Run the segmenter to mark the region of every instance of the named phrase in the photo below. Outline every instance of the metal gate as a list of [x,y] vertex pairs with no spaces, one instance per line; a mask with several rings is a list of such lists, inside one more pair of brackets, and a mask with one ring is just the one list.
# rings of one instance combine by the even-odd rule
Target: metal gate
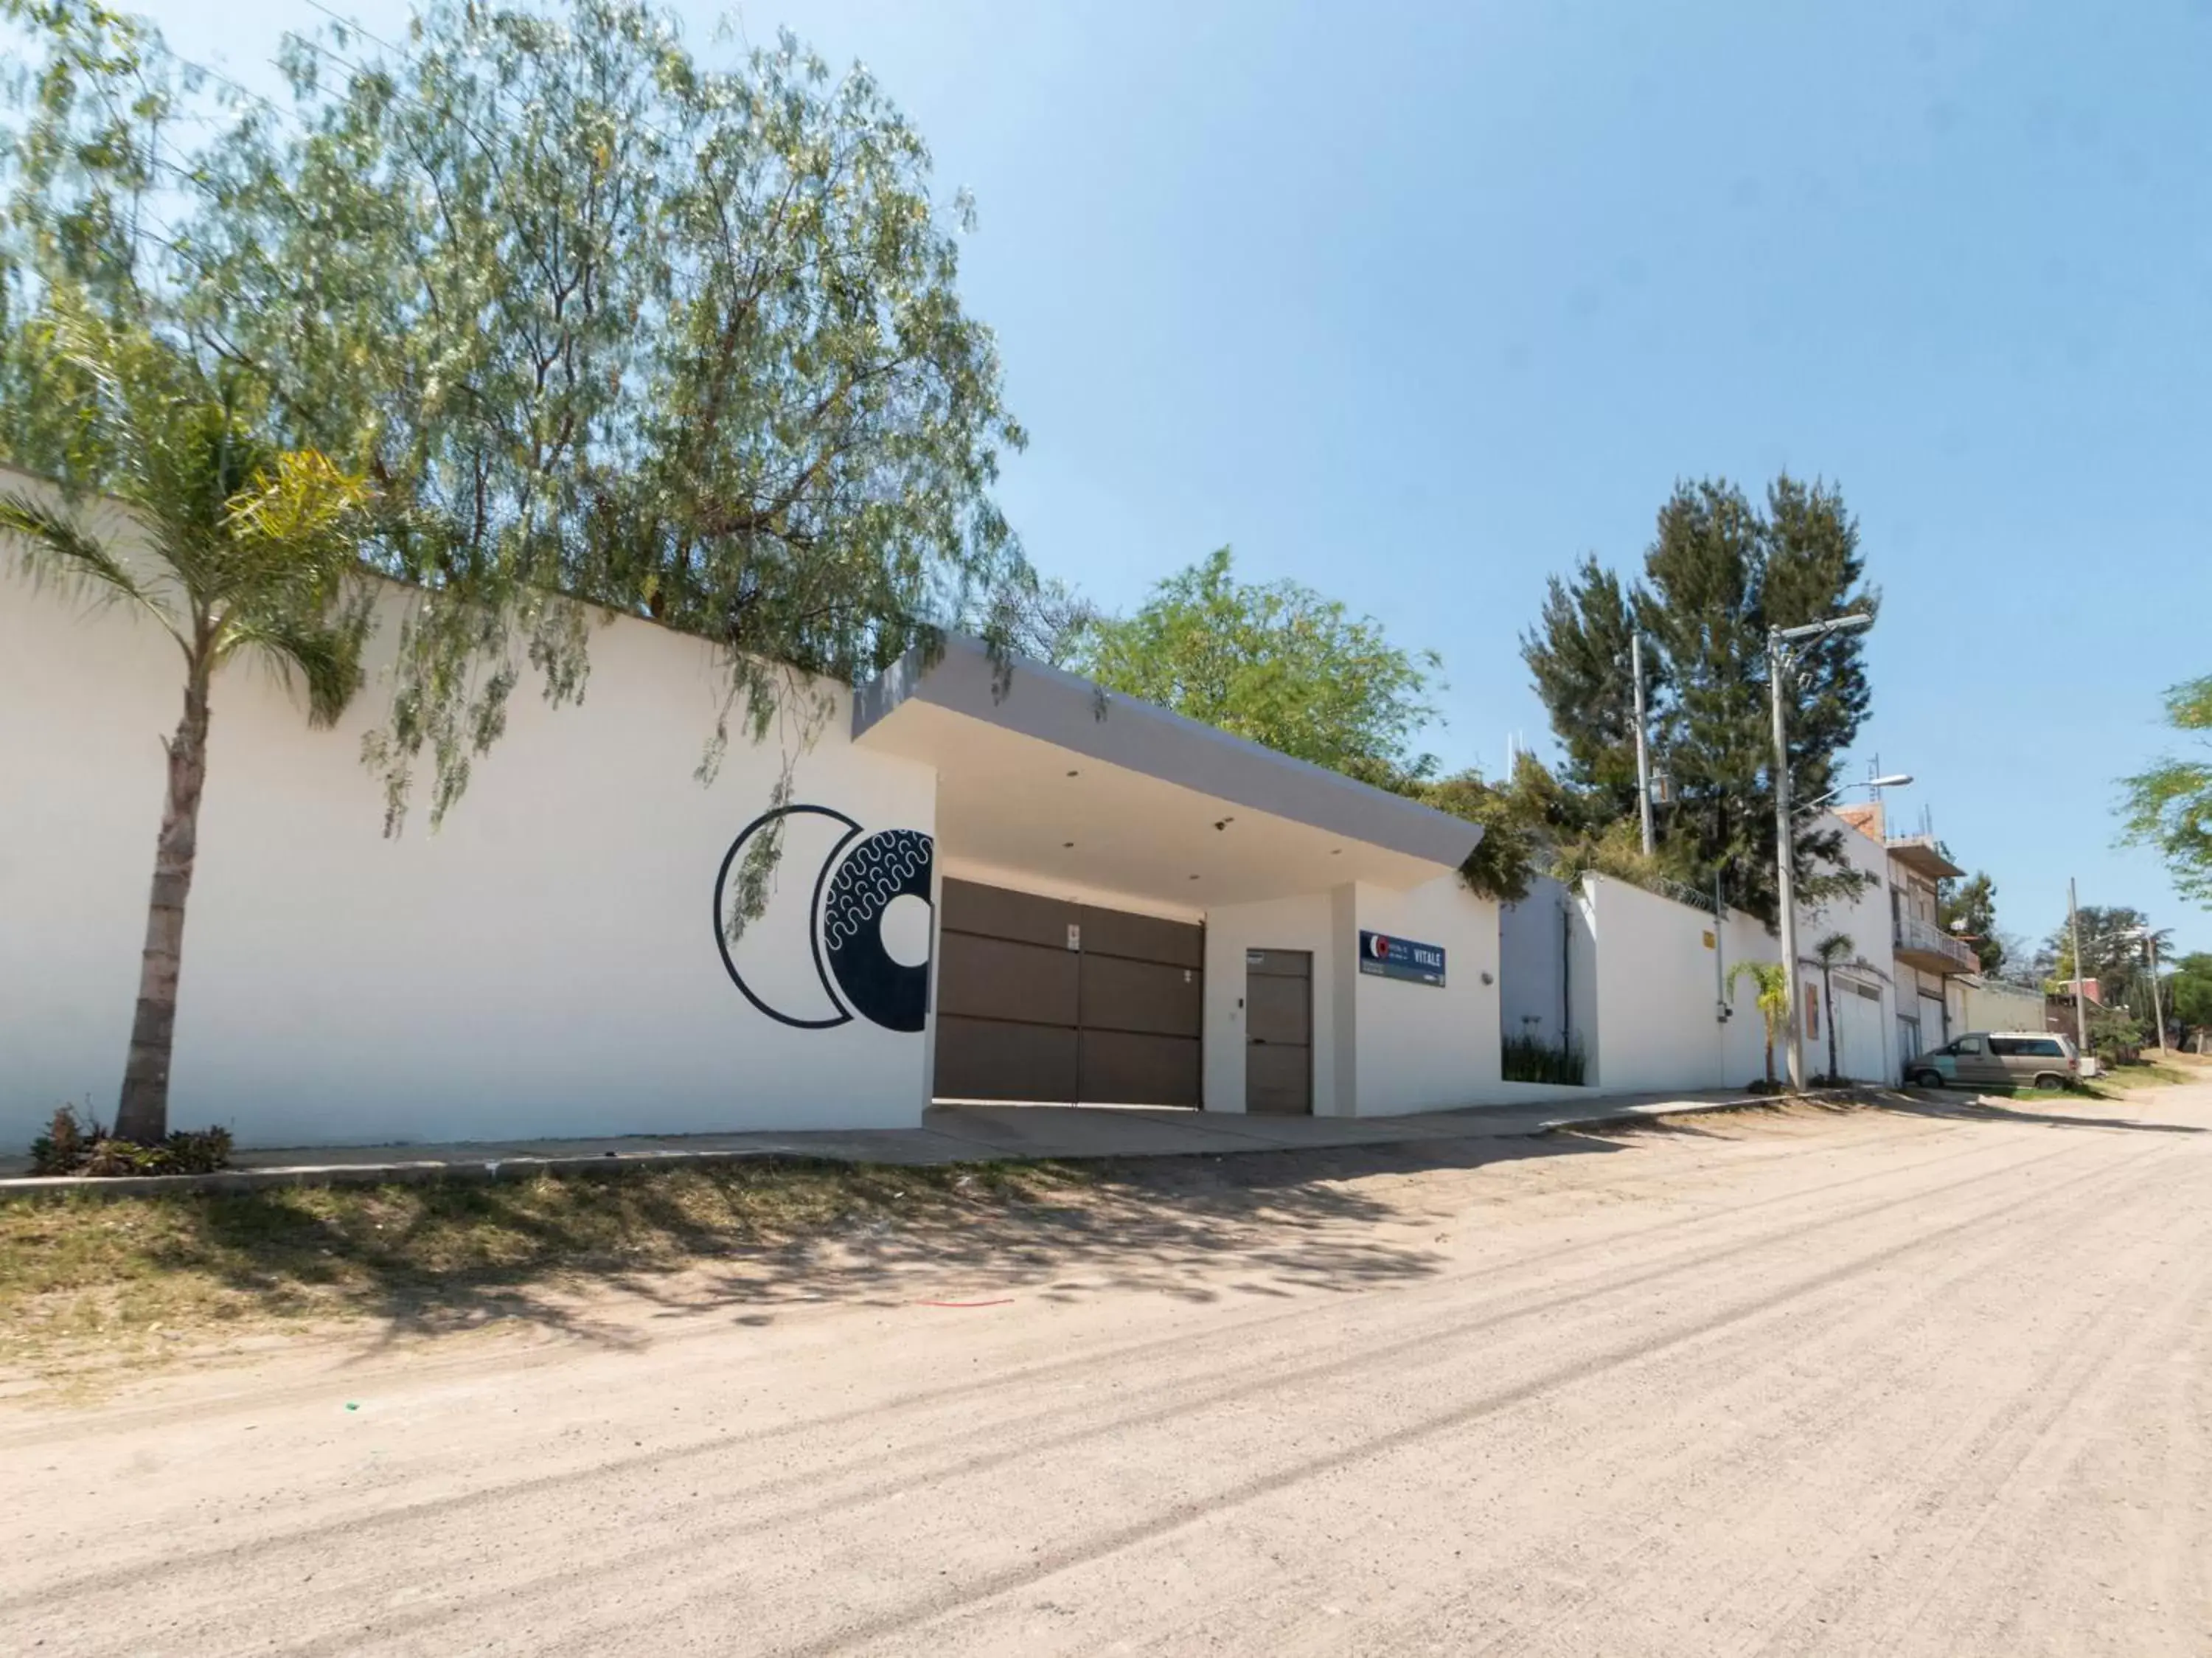
[[1203,927],[946,878],[939,909],[935,1094],[941,1098],[1058,1102],[1198,1106],[1201,1100]]

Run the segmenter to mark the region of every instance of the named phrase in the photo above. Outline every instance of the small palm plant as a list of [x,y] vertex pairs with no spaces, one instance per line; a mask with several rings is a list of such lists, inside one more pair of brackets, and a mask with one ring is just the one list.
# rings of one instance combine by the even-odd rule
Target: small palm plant
[[20,491],[0,497],[0,554],[11,550],[33,579],[50,582],[91,604],[123,603],[157,624],[183,656],[183,713],[167,746],[167,783],[155,861],[138,993],[114,1128],[115,1137],[150,1145],[164,1138],[185,906],[196,863],[198,819],[206,777],[211,682],[217,669],[242,655],[257,655],[304,692],[309,722],[327,727],[341,715],[361,681],[368,598],[358,554],[365,485],[313,450],[282,450],[260,437],[250,387],[238,378],[213,379],[185,353],[152,337],[63,323],[52,333],[57,365],[88,391],[81,416],[104,491],[125,509],[143,554],[99,535],[80,512]]
[[1737,962],[1729,972],[1728,986],[1732,994],[1738,981],[1748,977],[1756,989],[1756,1005],[1765,1021],[1765,1070],[1766,1084],[1771,1088],[1776,1083],[1774,1053],[1777,1037],[1782,1033],[1790,1010],[1787,976],[1782,964],[1748,960]]
[[1814,954],[1821,967],[1829,1059],[1827,1076],[1833,1082],[1840,1077],[1832,980],[1832,969],[1850,960],[1855,954],[1855,942],[1850,936],[1838,932],[1824,936],[1814,948]]

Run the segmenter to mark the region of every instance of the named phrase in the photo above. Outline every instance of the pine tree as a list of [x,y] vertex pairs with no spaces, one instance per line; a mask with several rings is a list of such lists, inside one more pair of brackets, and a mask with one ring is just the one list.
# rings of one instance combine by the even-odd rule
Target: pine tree
[[[1660,863],[1680,878],[1702,887],[1721,872],[1731,902],[1771,919],[1777,898],[1766,636],[1769,630],[1878,607],[1879,594],[1864,584],[1856,527],[1836,488],[1782,476],[1768,488],[1763,510],[1735,485],[1717,479],[1681,484],[1661,509],[1640,579],[1630,585],[1586,557],[1570,582],[1553,581],[1539,628],[1523,638],[1523,654],[1566,757],[1565,778],[1621,817],[1636,812],[1629,619],[1643,631],[1654,763],[1671,776],[1674,799],[1656,819]],[[1799,648],[1790,707],[1792,799],[1800,803],[1796,874],[1806,901],[1815,904],[1854,885],[1837,833],[1815,832],[1807,804],[1832,788],[1834,763],[1853,741],[1870,704],[1860,635],[1845,633]]]

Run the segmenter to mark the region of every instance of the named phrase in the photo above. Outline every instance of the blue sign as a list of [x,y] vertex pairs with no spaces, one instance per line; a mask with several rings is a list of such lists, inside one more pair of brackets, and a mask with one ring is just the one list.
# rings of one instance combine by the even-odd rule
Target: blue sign
[[1362,930],[1359,934],[1361,972],[1442,987],[1446,984],[1446,953],[1443,948]]

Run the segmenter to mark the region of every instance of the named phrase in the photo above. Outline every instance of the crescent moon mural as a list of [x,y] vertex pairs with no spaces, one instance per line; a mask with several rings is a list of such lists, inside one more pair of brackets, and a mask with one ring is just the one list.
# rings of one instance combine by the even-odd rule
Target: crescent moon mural
[[[902,897],[931,903],[933,843],[929,835],[905,828],[866,832],[859,821],[829,807],[797,803],[763,813],[739,832],[723,858],[715,882],[714,924],[718,951],[732,983],[757,1010],[780,1023],[799,1029],[833,1029],[859,1017],[889,1030],[915,1033],[923,1030],[927,1009],[928,954],[911,964],[895,958],[884,938],[885,920]],[[787,885],[781,878],[769,901],[771,914],[793,902],[800,889],[808,895],[803,922],[806,951],[826,1015],[793,1004],[813,997],[776,997],[767,991],[757,967],[750,978],[733,953],[729,924],[737,900],[733,887],[756,838],[780,825],[788,831],[798,820],[814,820],[834,838],[812,870],[791,865],[794,849],[787,832],[781,875],[795,877]],[[777,928],[787,950],[797,945],[787,924]]]

